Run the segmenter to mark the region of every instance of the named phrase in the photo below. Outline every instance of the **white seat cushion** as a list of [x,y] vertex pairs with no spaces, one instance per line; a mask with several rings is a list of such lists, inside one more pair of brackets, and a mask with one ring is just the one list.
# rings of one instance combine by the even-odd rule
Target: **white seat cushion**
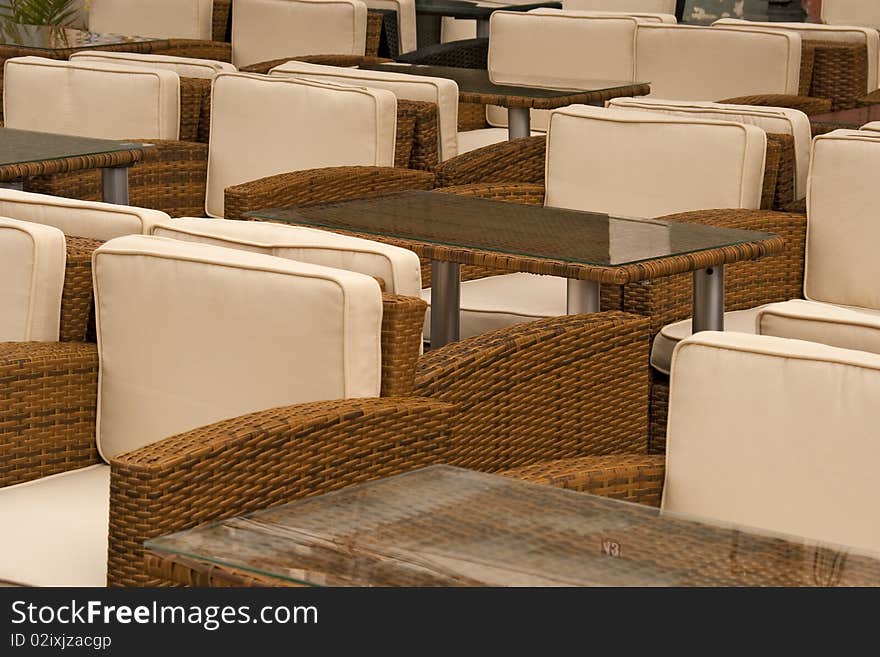
[[212,38],[213,8],[213,0],[89,0],[88,16],[89,28],[92,32],[134,35],[148,37],[210,40]]
[[876,407],[880,392],[880,356],[803,341],[730,332],[702,332],[679,344],[673,357],[670,392],[665,484],[662,504],[664,509],[875,551],[880,550],[880,524],[865,519],[874,517],[878,491],[877,464],[880,460]]
[[812,341],[836,347],[865,351],[880,354],[880,310],[848,307],[803,300],[792,300],[787,302],[772,304],[763,307],[756,317],[757,334]]
[[245,250],[307,263],[357,272],[383,279],[388,293],[409,296],[419,296],[421,288],[421,270],[418,256],[409,250],[369,240],[301,226],[276,224],[267,222],[253,222],[198,218],[173,219],[154,227],[151,235]]
[[220,73],[213,82],[206,205],[206,215],[223,217],[224,191],[227,187],[285,172],[336,166],[393,166],[397,124],[395,95],[387,90],[321,83],[284,76],[267,76],[251,74]]
[[[692,335],[692,319],[687,319],[664,326],[653,340],[650,357],[651,366],[665,374],[669,374],[674,350],[679,343]],[[755,334],[756,318],[765,305],[749,309],[725,312],[724,317],[724,330],[750,334]]]
[[8,218],[0,216],[0,301],[0,342],[13,341],[40,341],[53,342],[58,340],[62,292],[65,278],[66,242],[63,233],[56,228]]
[[378,396],[380,391],[382,299],[378,283],[370,276],[239,250],[158,237],[128,236],[109,241],[94,252],[93,267],[99,359],[97,444],[105,460],[176,434],[220,420],[263,409],[311,401]]
[[740,28],[689,26],[648,23],[640,25],[637,34],[635,80],[651,81],[651,96],[668,99],[715,101],[752,94],[797,94],[799,88],[801,53],[801,36],[791,31],[746,30]]
[[295,61],[289,61],[270,70],[270,75],[287,75],[302,79],[339,84],[348,84],[391,91],[400,99],[434,103],[438,107],[439,125],[438,145],[441,161],[454,157],[458,151],[456,134],[458,123],[458,86],[454,81],[442,78],[412,75],[382,71],[372,71],[353,68],[320,65]]
[[156,210],[99,202],[83,201],[54,196],[0,188],[0,215],[34,223],[52,226],[61,230],[65,235],[83,237],[104,241],[117,237],[132,234],[148,234],[152,225],[170,220],[166,213]]
[[399,54],[410,52],[417,49],[416,7],[415,0],[364,0],[368,9],[391,10],[397,14]]
[[851,25],[866,26],[880,29],[880,5],[873,2],[865,2],[865,0],[823,0],[821,7],[821,18],[824,23],[839,25]]
[[365,55],[367,6],[358,0],[235,0],[234,17],[232,28],[232,62],[239,68],[262,62],[288,57],[323,54]]
[[796,198],[801,200],[806,194],[806,186],[809,168],[812,137],[810,121],[806,114],[798,110],[785,108],[725,104],[702,101],[673,101],[655,98],[617,98],[607,102],[609,107],[650,111],[682,116],[739,122],[759,127],[768,133],[781,134],[790,136],[794,139],[795,162],[795,184]]
[[[508,128],[483,128],[481,129],[463,131],[458,133],[458,148],[459,154],[465,153],[480,148],[497,143],[503,142],[508,140]],[[535,136],[545,134],[536,130],[532,130],[530,135]]]
[[236,67],[229,63],[213,60],[150,54],[128,53],[108,51],[81,51],[72,54],[69,59],[78,63],[90,62],[115,64],[173,71],[181,77],[212,79],[218,73],[224,71],[237,71]]
[[880,121],[874,121],[876,122],[871,122],[864,125],[859,129],[863,130],[880,132]]
[[109,494],[110,466],[96,465],[0,489],[0,526],[5,527],[0,547],[0,581],[29,586],[106,587],[109,519]]
[[146,69],[133,66],[91,62],[80,63],[31,57],[8,59],[5,64],[3,104],[5,127],[107,139],[179,139],[180,77],[172,71]]

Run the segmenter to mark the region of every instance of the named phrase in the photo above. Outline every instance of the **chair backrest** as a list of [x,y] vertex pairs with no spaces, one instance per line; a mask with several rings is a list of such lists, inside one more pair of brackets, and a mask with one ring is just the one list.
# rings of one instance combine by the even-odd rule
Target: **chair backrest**
[[689,26],[649,23],[640,25],[637,31],[635,80],[651,82],[651,96],[668,99],[716,101],[753,94],[797,94],[799,89],[801,50],[801,39],[797,33],[786,31],[748,30],[740,28]]
[[780,30],[790,30],[799,34],[803,42],[812,41],[819,41],[861,45],[865,46],[867,59],[867,92],[872,91],[878,87],[878,64],[880,64],[880,33],[874,29],[862,27],[817,24],[813,23],[763,22],[758,22],[734,19],[722,19],[715,22],[712,26],[753,30],[757,29]]
[[212,36],[213,0],[90,0],[88,11],[88,23],[90,31],[102,33],[111,33],[149,37],[211,40]]
[[361,0],[235,0],[232,31],[232,62],[239,68],[257,63],[288,57],[324,54],[365,55],[367,8]]
[[160,55],[116,52],[112,51],[80,51],[71,55],[69,60],[76,63],[84,63],[93,62],[99,64],[110,64],[168,70],[172,71],[181,77],[205,79],[212,79],[217,74],[224,71],[236,71],[236,67],[229,63],[212,60]]
[[862,126],[860,129],[861,130],[880,132],[880,121],[873,121]]
[[589,17],[630,17],[639,19],[641,22],[652,23],[657,23],[676,24],[677,20],[675,15],[671,13],[662,13],[642,11],[630,11],[620,10],[608,11],[580,10],[573,7],[569,7],[563,6],[563,9],[543,8],[539,8],[531,10],[527,13],[537,13],[550,14],[562,12],[569,15]]
[[670,101],[652,98],[618,98],[608,102],[609,107],[657,112],[679,116],[739,122],[759,127],[767,133],[791,136],[794,143],[794,181],[795,199],[802,199],[805,195],[809,168],[812,137],[810,120],[802,111],[786,108],[726,104],[695,101]]
[[391,91],[342,85],[333,85],[289,77],[233,73],[220,73],[213,82],[206,201],[207,216],[223,216],[224,191],[227,187],[285,172],[333,166],[393,166],[396,135],[396,98]]
[[807,236],[804,290],[806,299],[844,305],[880,309],[880,289],[875,283],[880,275],[880,261],[877,257],[877,245],[880,241],[880,220],[875,202],[877,173],[880,168],[880,133],[872,131],[839,130],[817,137],[814,141],[807,197]]
[[304,402],[379,395],[381,368],[380,337],[382,302],[378,284],[370,276],[233,249],[148,236],[131,236],[113,239],[94,252],[95,301],[100,363],[97,441],[104,460],[189,429],[257,410]]
[[421,290],[421,274],[419,258],[415,253],[406,249],[355,237],[300,226],[206,218],[183,218],[170,220],[152,227],[151,235],[250,251],[306,263],[342,269],[380,278],[385,282],[387,293],[418,297]]
[[3,103],[5,127],[109,139],[141,138],[152,139],[178,139],[180,127],[180,82],[177,74],[169,71],[91,62],[81,63],[32,57],[11,58],[5,62]]
[[56,228],[0,216],[0,324],[0,342],[19,341],[36,341],[53,342],[59,339],[61,300],[65,276],[66,246],[64,234]]
[[289,61],[270,70],[270,75],[287,75],[303,79],[389,90],[399,99],[430,102],[437,105],[439,118],[438,143],[441,161],[444,161],[458,154],[458,86],[454,81],[441,78],[377,71],[314,64],[296,61]]
[[417,49],[416,6],[415,0],[364,0],[366,5],[369,9],[388,10],[394,11],[397,16],[399,54],[403,54]]
[[86,201],[0,188],[0,216],[14,218],[19,220],[53,227],[58,229],[68,236],[82,237],[104,241],[117,237],[132,234],[147,234],[153,225],[170,220],[169,216],[162,211],[107,203]]
[[547,139],[545,182],[545,205],[549,206],[602,212],[633,217],[655,217],[672,213],[711,208],[760,208],[766,149],[766,133],[754,125],[617,109],[603,109],[579,104],[552,111]]
[[675,15],[676,0],[563,0],[563,10],[572,10],[630,12],[658,13]]
[[823,0],[821,7],[821,18],[824,23],[836,25],[854,25],[870,27],[880,29],[880,4],[869,0]]
[[862,548],[880,549],[880,524],[865,519],[874,517],[878,485],[876,465],[880,459],[880,447],[874,410],[880,393],[880,356],[802,341],[732,332],[703,332],[681,342],[673,353],[669,405],[664,509]]

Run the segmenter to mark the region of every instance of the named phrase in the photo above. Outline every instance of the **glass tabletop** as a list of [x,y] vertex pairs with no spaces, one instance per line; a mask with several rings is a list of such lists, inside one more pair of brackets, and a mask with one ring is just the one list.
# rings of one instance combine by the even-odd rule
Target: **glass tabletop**
[[7,22],[0,22],[0,44],[42,50],[59,50],[88,48],[100,46],[116,45],[151,42],[159,40],[154,38],[96,33],[70,28],[34,25],[26,25]]
[[875,121],[880,121],[880,105],[871,105],[865,107],[855,108],[811,115],[809,120],[813,123],[826,123],[849,127],[853,129],[857,129],[866,124]]
[[552,89],[499,85],[492,83],[489,78],[487,70],[444,66],[398,63],[360,65],[360,69],[392,72],[450,79],[457,83],[460,93],[486,94],[496,96],[526,97],[533,98],[551,98],[571,96],[575,92],[587,92],[608,91],[625,87],[630,87],[637,83],[626,81],[604,80],[585,80],[577,90]]
[[880,584],[880,559],[845,548],[818,544],[813,541],[700,520],[648,507],[448,466],[434,466],[148,541],[144,545],[155,552],[175,554],[298,583],[317,585],[393,586],[466,585],[503,586],[603,585],[616,586],[813,586]]
[[762,240],[773,237],[767,233],[667,221],[611,217],[605,214],[495,201],[438,192],[410,191],[384,196],[288,209],[270,209],[247,213],[251,217],[328,229],[355,232],[473,250],[489,251],[511,255],[597,266],[623,266],[644,261]]
[[503,0],[499,1],[493,0],[416,0],[416,10],[417,14],[439,15],[462,18],[487,18],[496,10],[513,11],[527,11],[538,8],[562,8],[561,2],[535,2],[517,3]]
[[50,133],[4,128],[0,128],[0,166],[21,164],[35,162],[125,151],[143,147],[145,145],[110,140],[87,138]]

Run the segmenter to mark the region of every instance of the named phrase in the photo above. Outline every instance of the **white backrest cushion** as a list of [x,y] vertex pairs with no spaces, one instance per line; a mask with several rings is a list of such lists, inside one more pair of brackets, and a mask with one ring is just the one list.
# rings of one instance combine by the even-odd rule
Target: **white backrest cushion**
[[715,22],[712,26],[718,26],[743,29],[752,29],[791,30],[797,32],[801,37],[803,41],[823,41],[860,44],[866,47],[868,71],[867,82],[867,91],[872,91],[878,87],[878,63],[880,63],[880,33],[875,29],[853,26],[826,25],[811,23],[767,22],[757,22],[734,19],[722,19]]
[[875,283],[880,275],[880,260],[877,256],[877,246],[880,242],[880,214],[877,210],[876,197],[877,173],[880,169],[880,133],[869,131],[839,130],[815,138],[813,146],[813,157],[808,185],[807,204],[808,219],[805,282],[804,292],[807,299],[838,304],[880,309],[880,288]]
[[766,133],[758,127],[736,123],[580,105],[552,111],[548,133],[545,178],[545,205],[645,218],[692,210],[714,208],[759,208],[766,152]]
[[612,11],[579,10],[572,7],[566,7],[564,2],[562,9],[546,8],[531,9],[528,13],[537,14],[546,14],[551,15],[555,13],[563,13],[574,16],[595,17],[630,17],[640,19],[640,22],[676,24],[677,20],[675,14],[649,12],[616,10]]
[[880,29],[880,5],[872,0],[823,0],[821,7],[821,17],[823,22],[829,24],[866,26]]
[[287,57],[306,55],[329,54],[365,55],[367,10],[366,5],[358,0],[235,0],[232,30],[232,62],[239,68],[261,62]]
[[54,227],[61,230],[65,235],[89,238],[104,241],[117,237],[132,234],[147,234],[154,224],[169,221],[169,215],[157,210],[107,203],[86,201],[0,188],[0,216],[9,217],[25,221]]
[[289,61],[270,70],[270,75],[287,75],[303,79],[381,89],[392,91],[398,99],[428,102],[434,103],[438,108],[439,122],[439,151],[442,162],[458,154],[457,138],[458,124],[458,85],[452,80],[434,77],[420,76],[398,73],[321,65],[295,61]]
[[681,342],[673,353],[663,509],[874,550],[880,549],[880,524],[864,520],[873,516],[878,489],[876,465],[880,458],[880,445],[874,411],[880,392],[880,356],[801,341],[731,332],[703,332]]
[[213,82],[207,182],[206,213],[210,216],[223,216],[224,191],[227,187],[280,173],[315,168],[358,165],[393,166],[396,134],[396,96],[388,90],[326,84],[284,76],[266,76],[251,74],[221,73]]
[[90,137],[112,139],[139,138],[176,140],[179,135],[180,92],[178,75],[174,72],[91,62],[79,63],[31,57],[9,59],[5,63],[3,104],[5,127]]
[[211,40],[212,36],[212,22],[213,0],[89,0],[88,16],[89,28],[92,32],[122,34],[149,37]]
[[675,15],[676,0],[563,0],[563,10],[572,10],[603,11],[658,13]]
[[419,258],[414,252],[398,247],[359,238],[301,226],[207,218],[182,218],[171,220],[153,227],[151,233],[157,236],[215,245],[255,252],[312,264],[347,270],[384,279],[387,293],[418,297],[421,290],[421,274]]
[[364,0],[368,9],[391,10],[396,12],[398,27],[398,39],[400,54],[410,52],[417,49],[416,7],[415,0]]
[[809,167],[812,136],[809,118],[801,111],[788,108],[724,104],[701,101],[673,101],[651,98],[617,98],[607,102],[609,107],[657,112],[680,116],[738,122],[758,126],[766,132],[791,136],[794,140],[795,160],[795,187],[797,200],[806,195],[806,185]]
[[864,125],[860,128],[861,130],[874,131],[880,132],[880,121],[874,121]]
[[66,244],[64,234],[56,228],[27,222],[0,216],[0,314],[0,342],[17,341],[30,341],[53,342],[59,339],[61,299],[65,276]]
[[668,99],[716,101],[751,94],[798,94],[802,40],[796,32],[755,30],[648,23],[639,26],[637,34],[635,80],[651,82],[651,96]]
[[381,366],[380,341],[382,302],[378,283],[369,276],[243,251],[156,237],[130,236],[111,240],[94,252],[93,265],[100,365],[98,415],[98,446],[104,460],[190,429],[257,410],[303,402],[379,395]]
[[78,63],[94,62],[100,64],[105,63],[174,71],[180,77],[211,79],[219,72],[237,70],[232,64],[214,60],[159,55],[115,52],[111,51],[82,51],[71,54],[69,60]]
[[445,16],[441,18],[441,43],[445,43],[460,40],[471,39],[476,38],[476,21],[472,19],[458,19]]

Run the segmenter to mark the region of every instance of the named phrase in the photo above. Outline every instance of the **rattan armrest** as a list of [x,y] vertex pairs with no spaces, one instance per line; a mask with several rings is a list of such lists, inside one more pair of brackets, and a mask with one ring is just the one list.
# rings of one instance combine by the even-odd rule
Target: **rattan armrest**
[[143,572],[143,541],[150,538],[359,483],[408,471],[437,462],[453,419],[450,405],[423,399],[394,398],[345,400],[295,405],[255,413],[196,429],[115,458],[112,462],[108,584],[113,585],[157,585]]
[[437,188],[435,191],[496,201],[538,205],[543,205],[545,189],[542,184],[528,183],[513,183],[509,182],[491,183],[479,183]]
[[726,99],[718,101],[719,103],[792,108],[800,110],[809,115],[831,111],[832,107],[831,99],[795,95],[775,94],[760,94]]
[[434,186],[434,174],[427,172],[400,168],[361,166],[357,167],[332,167],[284,173],[229,187],[225,191],[225,218],[230,219],[242,219],[244,213],[267,208],[289,207],[388,194],[408,190],[431,190]]
[[280,58],[241,67],[239,71],[244,72],[266,74],[272,69],[289,61],[297,61],[330,66],[354,67],[363,65],[385,63],[393,61],[387,58],[372,56],[348,55],[340,55],[330,54],[328,55],[311,55]]
[[857,106],[868,106],[876,104],[880,104],[880,88],[874,91],[859,98],[857,102]]
[[0,342],[0,468],[0,488],[94,464],[98,461],[95,440],[98,359],[95,345],[82,343]]
[[653,506],[660,506],[665,475],[665,457],[657,455],[623,454],[607,456],[593,456],[542,463],[528,467],[504,471],[499,474],[536,483]]
[[543,184],[544,180],[546,136],[532,136],[493,144],[459,155],[440,164],[434,169],[438,187],[447,187],[478,183],[495,183],[504,182],[537,183]]
[[166,47],[158,48],[151,54],[214,60],[228,63],[232,61],[231,42],[190,39],[170,39]]
[[381,397],[400,397],[412,394],[417,362],[422,350],[422,335],[427,304],[423,299],[399,295],[383,294],[383,312],[381,332],[382,372]]
[[594,454],[609,454],[646,450],[649,340],[646,319],[616,311],[586,315],[564,316],[520,324],[450,344],[430,351],[419,360],[415,394],[455,404],[457,411],[456,430],[446,463],[493,472],[543,461]]

